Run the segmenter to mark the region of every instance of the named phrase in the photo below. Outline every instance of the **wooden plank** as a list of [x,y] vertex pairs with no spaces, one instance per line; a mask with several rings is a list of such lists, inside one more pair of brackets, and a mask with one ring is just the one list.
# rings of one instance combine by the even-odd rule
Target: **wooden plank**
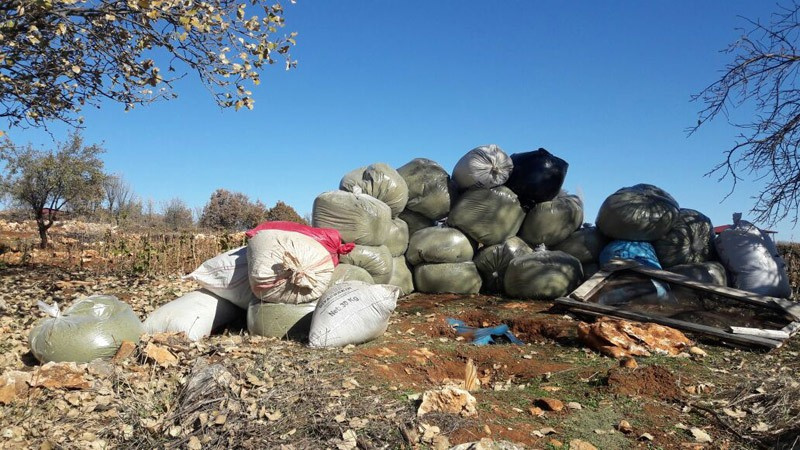
[[594,274],[571,293],[570,297],[580,300],[587,299],[597,292],[603,286],[603,282],[615,272],[633,268],[640,264],[636,261],[620,259],[613,259],[602,267],[603,268]]
[[782,330],[759,329],[755,328],[741,327],[730,326],[731,332],[735,334],[742,334],[754,336],[764,337],[769,339],[782,340],[782,341],[787,339],[790,337],[789,333]]
[[577,288],[570,294],[571,297],[580,300],[588,299],[590,297],[603,286],[603,282],[613,273],[604,270],[600,270],[594,274]]
[[672,327],[678,329],[716,337],[724,340],[742,345],[759,346],[770,348],[778,348],[782,343],[782,341],[747,335],[736,335],[725,330],[713,327],[664,317],[652,316],[645,314],[621,310],[614,307],[585,302],[563,297],[555,300],[555,303],[560,305],[605,315],[643,322],[650,322]]
[[728,287],[698,282],[679,274],[647,267],[640,265],[629,269],[635,272],[647,275],[668,282],[693,288],[699,290],[724,296],[733,300],[752,305],[765,307],[784,312],[792,316],[795,320],[800,320],[800,303],[791,302],[789,300],[759,295]]
[[786,332],[787,333],[791,336],[792,336],[797,333],[800,329],[800,321],[794,321],[783,328],[782,331]]

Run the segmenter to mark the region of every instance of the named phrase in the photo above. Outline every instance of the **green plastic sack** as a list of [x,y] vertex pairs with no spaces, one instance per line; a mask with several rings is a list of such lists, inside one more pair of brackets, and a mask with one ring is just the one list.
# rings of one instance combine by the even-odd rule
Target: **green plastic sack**
[[421,214],[432,220],[439,220],[447,217],[451,206],[451,199],[455,197],[455,189],[447,171],[434,161],[423,158],[416,158],[396,170],[404,179],[408,187],[409,195],[406,208]]
[[375,284],[386,284],[390,281],[392,273],[393,258],[389,250],[385,245],[377,246],[356,245],[350,253],[340,256],[340,261],[347,264],[351,264],[365,269],[372,277]]
[[414,284],[417,291],[427,293],[444,293],[467,294],[479,293],[481,287],[482,281],[475,265],[471,260],[467,262],[451,263],[425,264],[419,265],[414,268]]
[[362,281],[369,284],[375,284],[374,280],[368,271],[362,268],[351,264],[344,263],[340,263],[334,269],[330,285],[338,284],[347,281]]
[[433,220],[413,211],[406,209],[397,217],[404,221],[407,225],[409,237],[419,230],[430,227],[435,226],[436,222]]
[[561,242],[570,236],[583,222],[583,204],[578,196],[562,192],[552,200],[535,204],[528,212],[518,234],[528,243],[533,246],[543,244],[549,248]]
[[498,294],[502,293],[503,281],[508,264],[516,257],[531,253],[533,249],[519,237],[515,236],[508,239],[503,243],[482,248],[474,258],[474,262],[482,278],[482,291],[491,294]]
[[95,359],[110,359],[115,355],[123,341],[138,343],[144,329],[142,323],[129,305],[110,295],[94,295],[78,301],[61,313],[56,302],[52,307],[40,301],[38,306],[50,316],[39,323],[29,334],[29,346],[34,356],[41,362],[73,362],[80,363],[89,362]]
[[722,286],[727,286],[727,277],[725,268],[720,262],[714,261],[706,261],[706,262],[675,265],[670,267],[665,270],[686,276],[695,281]]
[[504,289],[507,295],[514,298],[529,299],[550,300],[567,295],[580,285],[583,278],[582,265],[576,258],[561,251],[551,251],[543,249],[538,249],[532,253],[515,258],[511,261],[506,270],[504,281]]
[[340,232],[342,240],[347,243],[351,242],[364,245],[382,245],[388,238],[391,225],[391,210],[385,203],[371,196],[361,193],[359,188],[354,188],[354,192],[338,191],[331,191],[320,194],[314,201],[312,213],[312,223],[314,227],[333,228]]
[[268,303],[254,300],[249,306],[247,313],[247,325],[249,333],[253,335],[282,338],[301,341],[307,340],[310,328],[312,316],[317,304],[316,302],[300,304]]
[[572,233],[564,240],[551,248],[551,250],[559,250],[569,254],[575,257],[584,264],[599,262],[599,256],[602,250],[609,242],[608,238],[601,233],[596,227],[584,227]]
[[340,183],[340,189],[352,192],[354,187],[358,186],[364,194],[372,196],[388,205],[394,219],[405,208],[409,197],[408,187],[405,180],[395,169],[384,163],[376,163],[368,166],[355,169],[344,176]]
[[698,211],[690,209],[680,209],[678,217],[670,230],[662,237],[652,243],[660,264],[665,268],[677,265],[699,263],[709,260],[712,254],[714,233],[713,225],[708,217]]
[[417,232],[411,237],[406,255],[408,262],[414,266],[424,263],[454,263],[471,261],[474,255],[474,247],[467,237],[460,231],[454,228],[442,227],[430,227]]
[[606,199],[600,207],[596,221],[597,226],[603,234],[617,240],[642,241],[653,241],[661,238],[671,229],[679,213],[678,202],[667,192],[655,186],[647,184],[639,184],[629,187],[621,188]]
[[400,256],[404,255],[407,249],[409,241],[409,231],[407,223],[400,218],[392,219],[392,227],[391,225],[389,236],[385,243],[394,257]]
[[457,228],[477,242],[483,245],[492,245],[504,242],[507,238],[516,235],[525,217],[525,213],[521,206],[516,194],[504,185],[489,189],[478,188],[467,191],[460,196],[451,211],[447,221],[449,225]]
[[401,289],[401,296],[408,295],[414,291],[413,276],[404,256],[393,257],[393,265],[391,277],[387,284],[395,286]]

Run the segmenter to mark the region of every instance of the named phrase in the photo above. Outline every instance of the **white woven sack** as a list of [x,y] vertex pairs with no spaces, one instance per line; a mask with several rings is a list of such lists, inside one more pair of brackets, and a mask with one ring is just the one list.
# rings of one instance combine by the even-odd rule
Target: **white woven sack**
[[197,290],[189,293],[161,306],[150,314],[144,323],[145,332],[149,334],[168,332],[184,332],[190,340],[195,341],[210,335],[212,331],[233,321],[244,314],[242,310],[232,303],[206,290]]
[[499,146],[493,144],[472,149],[459,160],[454,168],[452,177],[460,189],[464,190],[472,188],[491,188],[502,185],[507,181],[513,169],[513,161]]
[[218,255],[206,261],[194,271],[182,278],[195,281],[202,287],[244,309],[248,308],[250,301],[254,298],[248,280],[247,247],[243,246]]
[[384,333],[388,325],[388,321],[395,308],[401,289],[390,285],[370,285],[360,281],[346,281],[329,288],[320,299],[312,317],[309,339],[309,345],[313,347],[336,347],[367,342],[376,338]]
[[317,300],[325,291],[330,283],[334,268],[332,258],[324,246],[312,238],[299,233],[279,230],[262,230],[249,240],[247,256],[250,286],[256,297],[266,302],[299,304]]

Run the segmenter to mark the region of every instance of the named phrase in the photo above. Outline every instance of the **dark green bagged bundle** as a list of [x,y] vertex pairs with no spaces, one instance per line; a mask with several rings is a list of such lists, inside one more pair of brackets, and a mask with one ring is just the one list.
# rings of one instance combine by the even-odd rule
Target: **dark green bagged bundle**
[[344,263],[340,263],[335,268],[331,279],[330,286],[347,281],[362,281],[371,284],[375,284],[373,277],[363,268],[355,265]]
[[409,239],[415,232],[425,228],[431,227],[436,225],[436,221],[428,218],[416,212],[406,209],[397,217],[407,224]]
[[668,232],[659,239],[653,242],[657,257],[662,266],[666,268],[672,266],[684,264],[699,263],[709,260],[712,254],[714,231],[710,218],[695,210],[689,209],[680,209],[678,218]]
[[725,268],[720,262],[714,261],[704,261],[706,262],[685,264],[671,266],[665,270],[683,275],[701,283],[707,283],[722,286],[727,286],[727,277]]
[[595,227],[585,227],[575,231],[564,240],[551,248],[551,250],[559,250],[569,254],[575,257],[584,264],[599,262],[599,255],[602,250],[609,242],[608,238],[604,235]]
[[418,292],[433,293],[451,293],[462,294],[479,293],[481,286],[481,278],[473,262],[450,263],[426,264],[419,265],[414,268],[414,284]]
[[552,200],[535,204],[528,212],[518,233],[527,243],[534,246],[542,244],[548,247],[558,244],[570,236],[583,222],[583,204],[578,196],[566,194],[563,191]]
[[525,216],[516,194],[505,186],[500,186],[491,189],[479,188],[468,190],[459,197],[451,211],[447,221],[449,225],[458,228],[475,241],[484,245],[492,245],[500,243],[506,239],[517,234]]
[[340,256],[340,261],[347,264],[351,264],[365,269],[372,277],[375,284],[387,284],[391,278],[393,261],[392,255],[386,245],[376,246],[356,245],[350,253]]
[[391,210],[385,203],[371,196],[361,193],[358,187],[357,192],[331,191],[320,194],[314,201],[312,215],[312,223],[314,227],[333,228],[340,232],[343,241],[364,245],[382,245],[389,236],[391,224]]
[[143,332],[143,325],[130,306],[111,295],[94,295],[78,301],[62,313],[58,311],[58,305],[50,306],[40,302],[40,307],[47,312],[50,316],[39,323],[29,334],[29,346],[34,356],[41,362],[69,362],[84,363],[98,358],[109,359],[115,355],[123,341],[138,343]]
[[340,189],[353,192],[355,186],[360,187],[362,193],[372,196],[388,205],[394,219],[404,209],[408,201],[409,192],[406,182],[395,169],[384,163],[376,163],[368,166],[355,169],[344,176],[340,182]]
[[402,291],[400,295],[404,296],[414,292],[413,275],[404,256],[398,256],[393,258],[392,276],[387,284],[399,287]]
[[655,186],[647,184],[639,184],[620,189],[606,199],[600,207],[596,221],[597,226],[603,234],[617,240],[640,241],[653,241],[661,238],[671,229],[679,213],[678,202],[667,192]]
[[550,300],[560,297],[565,296],[579,286],[583,278],[582,264],[576,258],[563,252],[538,249],[532,253],[515,258],[511,261],[506,270],[504,281],[504,290],[508,296],[516,298],[544,300]]
[[503,287],[503,280],[508,264],[516,257],[524,255],[533,252],[533,249],[519,237],[515,236],[508,239],[503,243],[482,248],[474,258],[474,262],[482,278],[482,288],[483,292],[491,294],[498,294],[502,293]]
[[394,257],[400,256],[404,255],[407,249],[409,241],[409,228],[407,223],[403,220],[399,218],[392,219],[392,224],[389,235],[385,243]]
[[451,206],[451,199],[455,198],[455,191],[448,172],[437,163],[429,159],[417,158],[397,169],[397,170],[406,182],[409,192],[408,202],[406,208],[422,215],[432,220],[439,220],[447,217]]
[[312,316],[317,304],[316,302],[296,304],[272,303],[253,301],[249,306],[247,313],[247,324],[248,332],[253,335],[281,338],[302,341],[307,339],[309,332]]
[[406,255],[408,262],[414,266],[424,263],[453,263],[471,261],[474,255],[474,247],[467,237],[460,231],[454,228],[442,227],[431,227],[418,231],[411,237]]

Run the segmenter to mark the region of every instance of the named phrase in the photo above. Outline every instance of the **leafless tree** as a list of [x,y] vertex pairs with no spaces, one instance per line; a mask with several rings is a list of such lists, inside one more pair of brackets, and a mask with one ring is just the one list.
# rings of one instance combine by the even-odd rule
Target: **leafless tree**
[[116,225],[120,225],[121,220],[135,199],[130,184],[125,180],[123,176],[119,174],[114,174],[106,177],[103,184],[103,192],[105,205],[109,213],[114,219]]
[[[691,98],[704,104],[696,125],[690,129],[690,135],[707,122],[721,115],[741,130],[733,146],[724,152],[724,159],[706,175],[717,175],[720,181],[731,180],[731,194],[745,177],[754,178],[759,184],[759,193],[754,196],[753,219],[770,225],[787,218],[797,224],[800,202],[800,160],[798,154],[800,143],[800,89],[798,75],[800,68],[800,25],[799,18],[800,6],[797,2],[782,7],[770,17],[769,24],[746,18],[747,27],[740,38],[726,49],[733,59],[722,71],[722,77]],[[748,120],[734,118],[733,109],[747,112]]]

